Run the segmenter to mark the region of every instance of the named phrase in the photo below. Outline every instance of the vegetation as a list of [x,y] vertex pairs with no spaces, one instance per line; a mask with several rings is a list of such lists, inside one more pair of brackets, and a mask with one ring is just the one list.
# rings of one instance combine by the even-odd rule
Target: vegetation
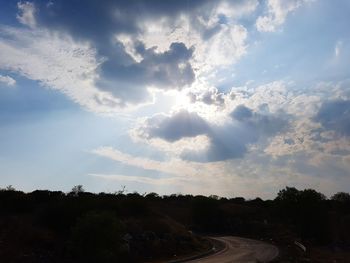
[[[141,195],[137,193],[126,194],[124,189],[114,194],[101,193],[95,194],[84,191],[82,185],[73,186],[72,192],[64,193],[59,191],[37,190],[30,193],[21,192],[10,186],[0,190],[0,257],[3,262],[140,262],[174,258],[174,254],[179,256],[202,252],[210,249],[210,243],[201,237],[210,234],[246,236],[275,242],[282,250],[289,262],[299,262],[300,257],[309,257],[313,255],[301,255],[289,249],[296,240],[309,247],[322,247],[332,251],[347,251],[350,245],[350,195],[346,193],[338,193],[327,199],[323,194],[311,189],[299,190],[292,187],[287,187],[279,192],[274,200],[263,200],[259,198],[249,200],[239,197],[229,199],[216,196],[207,197],[203,196],[181,195],[160,196],[155,193]],[[323,256],[324,262],[329,262],[327,256]]]

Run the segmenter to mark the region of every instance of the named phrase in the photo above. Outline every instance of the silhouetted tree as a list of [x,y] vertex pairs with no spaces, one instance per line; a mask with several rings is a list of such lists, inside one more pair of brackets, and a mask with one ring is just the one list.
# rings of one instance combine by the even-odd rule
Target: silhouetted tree
[[332,200],[340,202],[346,203],[350,202],[350,194],[345,192],[339,192],[335,194],[331,197]]
[[296,226],[300,235],[303,237],[313,237],[322,242],[328,238],[328,233],[326,232],[327,226],[327,218],[328,216],[323,202],[326,198],[323,194],[311,189],[307,189],[300,191],[293,187],[287,187],[279,192],[275,200],[278,208],[278,214]]
[[76,185],[75,187],[74,185],[70,193],[75,196],[79,196],[79,194],[84,193],[82,192],[86,192],[85,191],[82,185]]
[[4,188],[0,188],[0,191],[16,191],[16,189],[11,185],[9,185]]

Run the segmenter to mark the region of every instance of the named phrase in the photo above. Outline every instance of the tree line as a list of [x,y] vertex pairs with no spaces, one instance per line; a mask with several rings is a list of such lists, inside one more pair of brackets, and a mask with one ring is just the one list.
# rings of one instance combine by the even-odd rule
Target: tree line
[[229,198],[210,196],[174,194],[161,196],[155,193],[142,194],[136,193],[128,193],[123,189],[115,193],[92,193],[85,191],[81,185],[77,185],[69,192],[42,190],[25,193],[9,186],[0,190],[0,257],[6,262],[42,262],[108,262],[141,262],[189,254],[210,249],[210,243],[202,236],[209,235],[235,235],[273,241],[283,246],[298,240],[307,244],[350,247],[350,194],[343,192],[337,193],[328,199],[323,194],[312,189],[299,190],[293,187],[287,187],[279,191],[275,199],[271,200],[254,199],[246,200],[242,197]]

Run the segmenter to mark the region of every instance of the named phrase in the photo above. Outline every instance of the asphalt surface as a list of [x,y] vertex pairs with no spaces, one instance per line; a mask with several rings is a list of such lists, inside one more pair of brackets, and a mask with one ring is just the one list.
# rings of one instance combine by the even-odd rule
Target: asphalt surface
[[218,237],[212,238],[222,242],[225,244],[225,248],[221,250],[214,254],[198,259],[187,261],[187,263],[239,263],[246,263],[269,262],[276,258],[279,252],[277,247],[275,246],[261,241],[243,238],[230,236],[224,237]]

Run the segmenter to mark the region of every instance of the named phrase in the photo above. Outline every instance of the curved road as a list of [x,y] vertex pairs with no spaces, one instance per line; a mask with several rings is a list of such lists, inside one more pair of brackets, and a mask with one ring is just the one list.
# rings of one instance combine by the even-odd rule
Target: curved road
[[211,238],[222,242],[225,244],[225,248],[214,254],[198,259],[187,261],[187,263],[215,263],[248,263],[265,262],[269,262],[278,256],[278,249],[276,246],[260,241],[249,239],[237,237],[229,236],[224,237],[219,237]]

